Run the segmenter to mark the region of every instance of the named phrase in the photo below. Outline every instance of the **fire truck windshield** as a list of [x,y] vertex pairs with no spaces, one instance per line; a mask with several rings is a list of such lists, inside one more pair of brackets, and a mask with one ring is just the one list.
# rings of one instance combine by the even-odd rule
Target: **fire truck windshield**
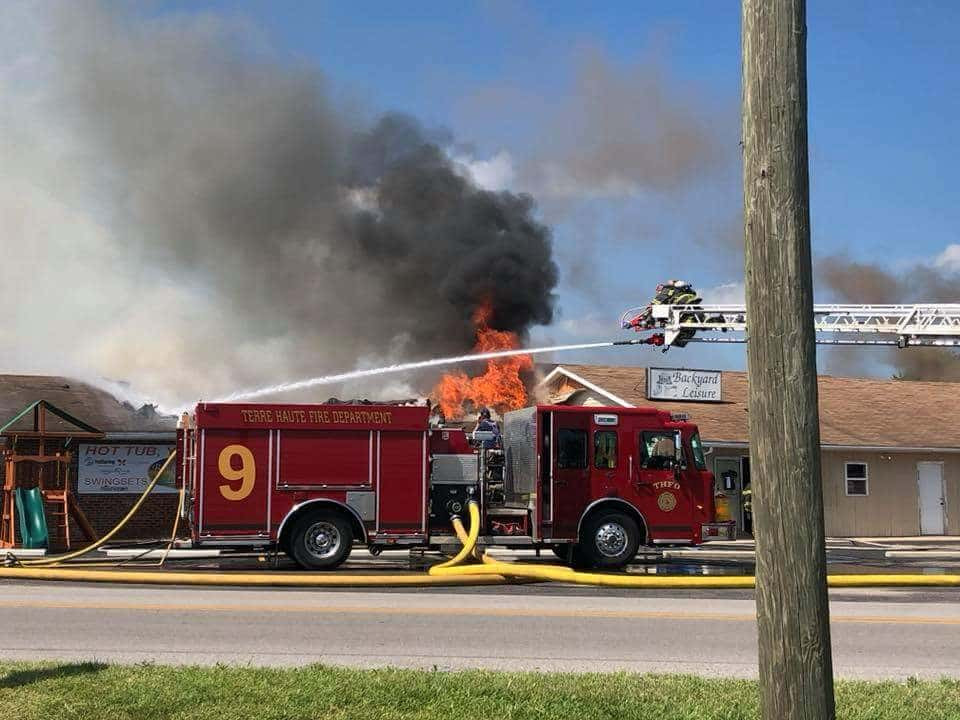
[[693,453],[695,466],[698,470],[706,470],[706,463],[704,451],[699,433],[695,432],[690,438],[690,442]]
[[675,455],[674,435],[672,431],[665,431],[655,432],[651,431],[642,433],[641,445],[642,467],[650,469],[665,469],[673,467]]

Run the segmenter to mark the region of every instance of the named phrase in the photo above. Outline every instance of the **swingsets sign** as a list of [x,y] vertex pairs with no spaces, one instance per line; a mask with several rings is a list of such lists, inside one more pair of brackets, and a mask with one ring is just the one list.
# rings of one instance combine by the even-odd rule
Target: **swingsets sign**
[[720,402],[722,393],[721,371],[696,370],[669,368],[649,368],[647,372],[647,398],[653,400],[670,400],[708,402]]
[[[155,473],[160,469],[172,449],[172,445],[154,444],[80,444],[78,455],[78,493],[89,494],[143,493]],[[176,493],[173,463],[171,463],[155,487],[154,493]]]

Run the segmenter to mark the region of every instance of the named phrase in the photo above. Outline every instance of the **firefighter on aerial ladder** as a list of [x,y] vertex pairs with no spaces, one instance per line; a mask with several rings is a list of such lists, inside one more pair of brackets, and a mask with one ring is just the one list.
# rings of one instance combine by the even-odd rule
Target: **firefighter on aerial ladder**
[[[671,280],[657,285],[655,296],[641,313],[624,323],[624,328],[631,328],[639,331],[657,328],[657,322],[653,319],[652,309],[654,305],[696,305],[701,303],[701,299],[690,283],[680,280]],[[695,330],[683,330],[674,344],[682,348],[695,334]],[[662,334],[655,334],[648,339],[649,344],[658,345],[662,344],[663,338]],[[687,314],[684,318],[694,318],[693,314]]]
[[[662,321],[658,322],[653,316],[653,306],[661,305],[699,306],[702,301],[691,284],[681,280],[671,280],[657,285],[655,296],[641,312],[630,319],[622,318],[623,329],[633,329],[639,332],[665,326]],[[702,312],[682,312],[679,318],[681,326],[685,323],[724,323],[724,318],[719,313],[709,317]],[[672,341],[672,346],[683,347],[696,335],[697,330],[689,327],[683,327]],[[641,343],[658,346],[664,344],[664,334],[655,332]],[[721,332],[727,332],[727,327],[720,327]]]

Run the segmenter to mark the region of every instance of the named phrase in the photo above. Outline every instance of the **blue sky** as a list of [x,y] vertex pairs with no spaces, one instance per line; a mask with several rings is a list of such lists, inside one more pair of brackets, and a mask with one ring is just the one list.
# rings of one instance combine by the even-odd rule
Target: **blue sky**
[[[205,6],[249,21],[273,50],[322,71],[336,96],[371,115],[388,109],[409,112],[427,125],[448,128],[471,160],[486,161],[500,153],[519,164],[532,147],[542,154],[544,118],[558,126],[558,98],[576,99],[570,88],[586,54],[599,53],[605,65],[624,76],[648,70],[694,120],[710,128],[717,154],[701,171],[695,167],[678,186],[541,201],[542,215],[553,227],[564,279],[559,289],[561,313],[557,327],[538,330],[534,339],[568,341],[583,333],[588,340],[614,332],[618,309],[643,302],[659,279],[680,276],[706,288],[740,281],[735,247],[741,198],[737,149],[739,98],[739,3],[732,0],[657,3],[611,0],[603,3],[545,2],[353,2],[216,2]],[[808,54],[813,243],[816,256],[838,253],[895,267],[933,260],[957,239],[960,216],[951,182],[959,158],[952,125],[960,103],[956,31],[960,5],[948,2],[826,2],[808,2]],[[742,348],[721,352],[696,349],[674,363],[742,367]],[[629,359],[607,353],[575,358],[601,362],[660,362],[647,352]],[[196,2],[161,4],[159,12],[197,8]]]

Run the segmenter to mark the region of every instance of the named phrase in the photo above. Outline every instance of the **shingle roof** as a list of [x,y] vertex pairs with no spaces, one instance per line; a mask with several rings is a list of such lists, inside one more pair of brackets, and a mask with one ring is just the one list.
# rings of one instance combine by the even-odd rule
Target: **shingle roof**
[[5,423],[26,407],[39,400],[45,400],[81,420],[107,433],[124,432],[170,432],[176,429],[176,418],[155,413],[150,406],[137,409],[128,403],[122,402],[106,391],[81,381],[57,376],[21,375],[0,375],[0,425]]
[[[960,383],[868,379],[819,376],[821,442],[825,445],[894,448],[939,448],[960,449]],[[667,410],[688,413],[692,421],[698,425],[705,440],[716,443],[748,443],[747,380],[745,372],[726,371],[722,373],[722,403],[712,403],[651,401],[646,398],[646,369],[634,367],[577,365],[559,365],[558,367],[635,406],[653,406]],[[550,384],[552,389],[559,386],[556,374]]]

